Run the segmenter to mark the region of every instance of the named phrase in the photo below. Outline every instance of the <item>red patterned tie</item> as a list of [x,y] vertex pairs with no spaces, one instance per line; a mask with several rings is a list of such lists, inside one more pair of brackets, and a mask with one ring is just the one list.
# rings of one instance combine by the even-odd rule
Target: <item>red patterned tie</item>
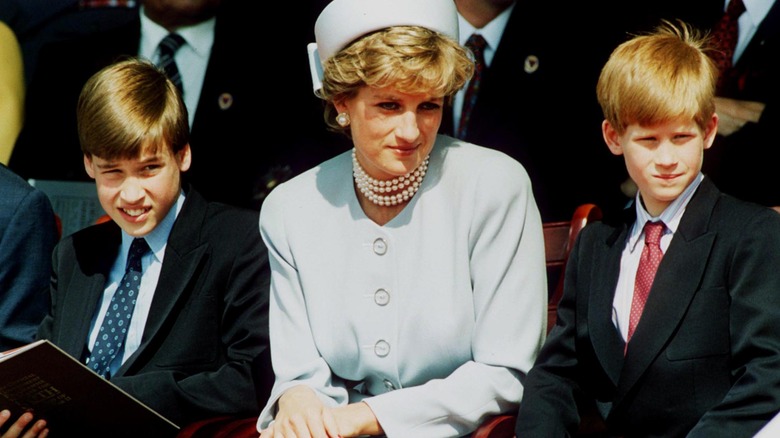
[[472,34],[464,45],[473,52],[475,59],[475,69],[474,74],[468,85],[464,98],[459,125],[455,136],[463,140],[466,137],[471,113],[476,102],[479,89],[481,84],[482,76],[485,67],[484,50],[487,45],[486,40],[480,35],[476,34]]
[[660,239],[663,233],[665,226],[663,222],[648,222],[644,225],[645,241],[645,245],[642,252],[636,276],[634,292],[630,313],[629,326],[627,337],[627,344],[633,335],[637,325],[640,319],[654,279],[658,266],[663,256],[660,246]]
[[732,61],[738,38],[738,18],[746,11],[745,6],[742,0],[730,0],[725,12],[721,19],[713,29],[712,38],[713,42],[716,46],[716,50],[711,55],[719,69],[720,74],[718,82],[718,90],[722,90],[727,82],[728,72],[732,65]]

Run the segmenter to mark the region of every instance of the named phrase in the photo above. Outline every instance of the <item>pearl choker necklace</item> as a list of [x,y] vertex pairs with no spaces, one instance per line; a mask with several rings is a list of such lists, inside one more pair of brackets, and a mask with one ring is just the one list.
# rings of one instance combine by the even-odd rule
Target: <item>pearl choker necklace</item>
[[410,200],[418,190],[426,173],[428,167],[429,157],[426,157],[419,167],[402,176],[397,177],[391,180],[378,180],[369,176],[363,169],[356,158],[355,149],[352,152],[353,170],[353,174],[358,190],[369,200],[376,205],[385,206],[393,206],[401,204]]

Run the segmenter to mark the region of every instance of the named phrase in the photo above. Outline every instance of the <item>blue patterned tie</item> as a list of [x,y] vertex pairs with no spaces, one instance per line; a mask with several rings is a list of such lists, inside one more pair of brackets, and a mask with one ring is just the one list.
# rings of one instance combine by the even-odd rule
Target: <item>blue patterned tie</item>
[[464,98],[459,125],[456,134],[456,138],[465,139],[467,134],[470,117],[478,96],[478,93],[481,83],[483,72],[485,68],[484,51],[487,45],[486,40],[480,35],[476,34],[472,34],[464,45],[471,50],[474,55],[475,61],[475,68],[473,76],[468,84]]
[[87,364],[92,370],[104,377],[108,378],[111,364],[119,353],[124,350],[125,340],[131,317],[135,306],[141,280],[142,271],[141,258],[150,249],[144,238],[135,238],[132,243],[129,251],[126,271],[114,295],[104,318]]
[[169,33],[159,44],[159,59],[158,63],[159,67],[163,69],[169,78],[183,95],[183,89],[181,76],[174,58],[176,51],[187,42],[179,35],[175,33]]

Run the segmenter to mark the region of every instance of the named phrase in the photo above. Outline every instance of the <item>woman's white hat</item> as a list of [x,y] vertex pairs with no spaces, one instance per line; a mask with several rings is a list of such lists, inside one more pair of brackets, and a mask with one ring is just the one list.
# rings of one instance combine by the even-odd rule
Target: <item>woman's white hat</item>
[[308,49],[314,92],[318,97],[322,84],[322,63],[355,40],[368,33],[393,26],[406,25],[416,25],[436,31],[458,40],[458,26],[457,11],[454,0],[333,0],[322,11],[315,24],[315,33],[316,43],[309,43]]

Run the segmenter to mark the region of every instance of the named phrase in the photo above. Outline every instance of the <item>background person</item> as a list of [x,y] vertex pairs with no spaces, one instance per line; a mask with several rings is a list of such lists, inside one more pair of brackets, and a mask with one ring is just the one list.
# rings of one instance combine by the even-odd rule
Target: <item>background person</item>
[[38,327],[48,310],[50,305],[49,290],[52,251],[59,238],[55,216],[50,201],[43,192],[34,188],[0,163],[0,352],[19,347],[33,341]]
[[[8,166],[25,179],[90,181],[81,161],[74,109],[84,83],[100,69],[126,57],[141,57],[159,64],[161,59],[160,43],[172,32],[184,40],[173,56],[182,81],[183,98],[188,110],[192,152],[196,158],[185,177],[208,200],[257,209],[269,190],[299,169],[295,157],[305,156],[294,149],[304,143],[270,142],[258,135],[258,121],[267,120],[263,101],[270,100],[256,75],[256,49],[262,41],[258,33],[248,32],[263,15],[260,2],[228,0],[141,0],[135,8],[115,8],[111,26],[94,26],[97,30],[91,32],[95,11],[79,10],[66,17],[69,23],[83,19],[82,30],[73,38],[60,37],[41,45],[36,57],[36,67],[28,85],[25,122]],[[250,151],[261,160],[235,160],[233,154]],[[48,159],[40,160],[41,153]]]

